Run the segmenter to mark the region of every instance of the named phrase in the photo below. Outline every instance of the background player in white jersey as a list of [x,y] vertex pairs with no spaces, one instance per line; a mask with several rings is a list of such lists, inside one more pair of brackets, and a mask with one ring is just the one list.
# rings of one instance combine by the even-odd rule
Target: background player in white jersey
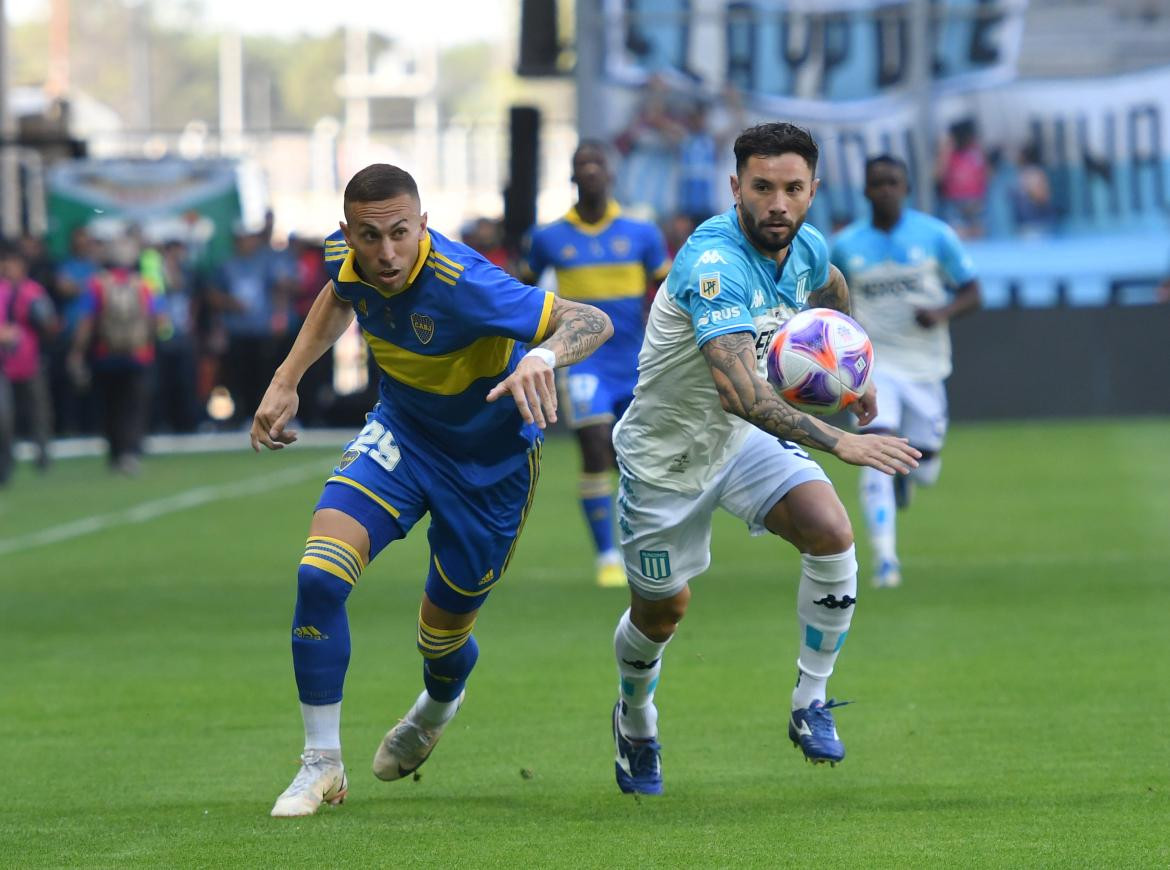
[[872,207],[871,217],[847,227],[833,240],[832,261],[844,275],[851,290],[855,318],[865,327],[875,348],[874,382],[881,398],[881,413],[862,430],[869,433],[901,434],[923,454],[919,465],[909,476],[894,478],[866,468],[860,475],[861,499],[874,556],[873,585],[880,587],[898,586],[902,580],[896,546],[896,509],[907,507],[912,483],[935,484],[941,468],[940,456],[948,421],[944,381],[951,373],[951,347],[947,322],[980,306],[980,293],[973,264],[954,231],[942,221],[903,205],[908,192],[908,173],[903,161],[884,155],[867,160],[865,194]]
[[[614,633],[621,694],[613,714],[617,780],[622,791],[653,794],[662,792],[656,708],[653,703],[663,652],[687,609],[690,581],[709,567],[711,515],[720,506],[744,520],[755,535],[768,531],[792,543],[803,554],[797,606],[800,631],[797,684],[792,696],[789,736],[810,761],[835,763],[845,756],[826,697],[826,683],[847,634],[856,597],[856,565],[850,521],[830,482],[803,447],[831,452],[842,460],[892,474],[913,468],[917,452],[899,437],[850,434],[786,405],[766,380],[763,358],[771,336],[786,319],[807,304],[849,311],[849,291],[839,271],[830,266],[825,238],[803,221],[816,191],[817,146],[806,130],[776,122],[744,130],[734,145],[738,173],[730,178],[735,207],[701,225],[682,248],[652,306],[639,359],[639,378],[632,404],[615,429],[614,441],[620,470],[619,528],[632,601]],[[877,411],[872,389],[858,402],[860,423],[869,423]]]

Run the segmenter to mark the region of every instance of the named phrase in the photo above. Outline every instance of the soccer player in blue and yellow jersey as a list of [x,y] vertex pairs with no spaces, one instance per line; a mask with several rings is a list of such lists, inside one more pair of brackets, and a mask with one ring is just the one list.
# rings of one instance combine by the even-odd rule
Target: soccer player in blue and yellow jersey
[[507,568],[532,500],[538,474],[542,428],[557,419],[554,367],[583,360],[612,334],[609,318],[597,308],[562,299],[517,281],[472,250],[429,229],[413,177],[397,167],[377,163],[358,172],[346,186],[341,230],[325,241],[325,260],[330,279],[315,301],[287,358],[278,368],[253,420],[251,445],[279,449],[297,439],[286,427],[298,408],[297,387],[306,370],[343,334],[355,317],[381,369],[380,398],[357,437],[346,447],[316,506],[298,573],[298,591],[292,629],[293,663],[306,733],[301,769],[271,810],[273,816],[312,815],[322,802],[341,803],[348,788],[340,751],[340,706],[350,647],[345,601],[368,563],[388,544],[405,536],[424,513],[430,512],[430,558],[418,621],[417,644],[423,658],[423,693],[379,745],[372,766],[383,781],[405,777],[424,762],[460,704],[479,650],[471,631],[479,608]]
[[615,465],[610,429],[631,402],[637,377],[637,359],[643,336],[645,299],[650,282],[658,283],[668,273],[670,263],[660,231],[653,224],[624,216],[609,194],[611,178],[602,144],[588,141],[580,144],[573,155],[573,180],[578,190],[578,202],[563,218],[534,233],[527,264],[534,281],[550,266],[555,270],[559,297],[593,304],[609,315],[614,325],[615,337],[589,358],[567,369],[560,379],[568,425],[576,431],[583,460],[578,492],[597,552],[597,582],[602,586],[626,587],[622,558],[614,543],[613,516],[613,473]]

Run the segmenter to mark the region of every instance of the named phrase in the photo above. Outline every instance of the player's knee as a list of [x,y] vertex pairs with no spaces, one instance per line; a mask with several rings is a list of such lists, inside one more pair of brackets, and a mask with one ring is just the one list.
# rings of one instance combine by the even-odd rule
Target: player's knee
[[921,450],[922,456],[919,460],[919,465],[911,471],[910,476],[917,484],[924,486],[931,486],[936,483],[941,472],[941,455],[936,451]]
[[847,516],[826,517],[802,530],[803,545],[802,552],[817,556],[841,553],[853,546],[854,541],[852,528]]
[[360,576],[363,566],[356,549],[341,540],[322,536],[313,536],[308,539],[298,570],[298,597],[306,603],[333,604],[344,602]]
[[690,596],[690,590],[687,586],[682,592],[667,599],[656,600],[644,599],[635,597],[631,605],[631,621],[647,638],[658,643],[664,643],[672,637],[685,614]]

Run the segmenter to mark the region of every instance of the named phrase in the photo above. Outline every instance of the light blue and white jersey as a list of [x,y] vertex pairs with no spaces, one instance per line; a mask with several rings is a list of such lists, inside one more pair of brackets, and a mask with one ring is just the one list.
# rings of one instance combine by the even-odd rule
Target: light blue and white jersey
[[944,380],[951,373],[951,343],[946,323],[923,329],[915,320],[915,309],[939,307],[947,303],[948,291],[976,278],[974,266],[955,233],[944,221],[911,209],[904,209],[899,221],[889,233],[875,228],[868,219],[847,226],[832,241],[832,261],[844,274],[850,291],[854,317],[864,326],[875,347],[875,369],[910,380],[927,381]]
[[614,430],[614,444],[623,470],[639,479],[683,493],[699,493],[741,445],[752,425],[723,410],[701,347],[716,336],[743,331],[755,336],[758,373],[765,378],[765,351],[772,336],[787,319],[807,305],[808,294],[828,282],[829,248],[821,233],[807,224],[798,231],[782,266],[758,252],[743,234],[734,208],[701,224],[676,256],[668,277],[652,305],[638,362],[639,376],[632,403]]

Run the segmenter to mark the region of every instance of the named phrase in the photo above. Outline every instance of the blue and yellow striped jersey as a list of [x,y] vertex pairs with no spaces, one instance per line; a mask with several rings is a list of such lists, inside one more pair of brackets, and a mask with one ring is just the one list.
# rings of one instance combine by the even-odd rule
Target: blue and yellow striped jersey
[[661,233],[654,224],[623,216],[617,203],[611,201],[602,220],[594,224],[584,223],[574,206],[562,219],[534,232],[528,258],[528,268],[538,278],[546,268],[554,267],[557,278],[557,294],[564,298],[589,303],[605,311],[613,321],[614,335],[585,362],[589,367],[618,376],[634,372],[643,334],[643,302],[650,279],[661,280],[669,270],[670,263]]
[[509,395],[491,404],[483,400],[492,387],[512,372],[525,351],[524,344],[543,341],[551,323],[553,295],[521,283],[471,249],[430,229],[420,245],[419,259],[403,290],[390,295],[362,280],[353,254],[340,230],[325,240],[325,265],[337,296],[354,307],[359,325],[381,370],[380,398],[383,409],[395,424],[394,434],[401,449],[423,453],[433,460],[457,465],[463,477],[473,483],[489,483],[526,461],[525,452],[540,435],[536,426],[524,423]]

